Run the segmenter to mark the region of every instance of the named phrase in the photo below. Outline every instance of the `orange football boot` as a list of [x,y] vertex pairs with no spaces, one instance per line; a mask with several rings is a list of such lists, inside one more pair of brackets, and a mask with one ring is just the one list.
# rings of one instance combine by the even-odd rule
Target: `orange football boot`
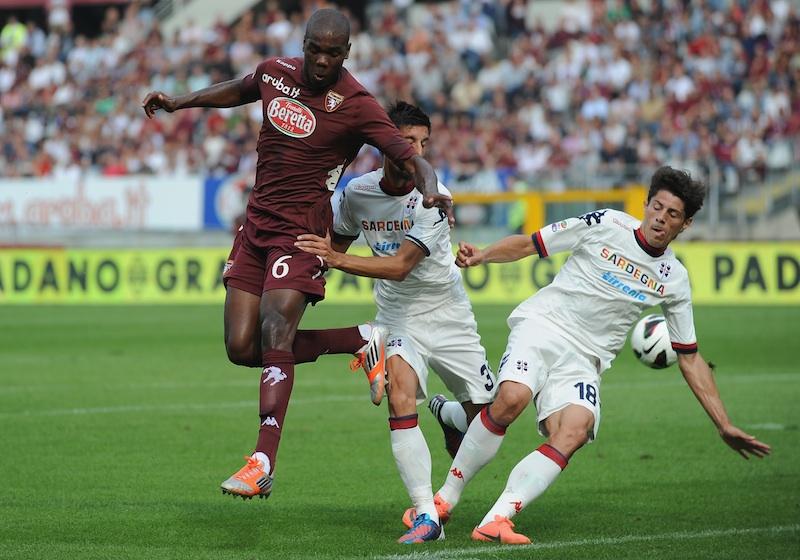
[[269,497],[272,491],[273,477],[266,473],[262,462],[253,457],[245,457],[247,462],[241,469],[221,484],[222,493],[231,495],[235,497],[239,496],[245,499],[250,499],[256,496],[263,499]]
[[369,341],[356,353],[356,357],[351,361],[350,368],[354,371],[363,367],[370,385],[371,401],[377,406],[379,406],[384,396],[386,379],[385,370],[386,354],[385,349],[385,336],[381,328],[377,327],[373,327]]
[[499,542],[503,544],[530,544],[531,540],[526,536],[513,531],[514,525],[509,518],[498,515],[495,515],[494,520],[480,527],[475,527],[471,534],[471,538],[477,541],[492,542]]

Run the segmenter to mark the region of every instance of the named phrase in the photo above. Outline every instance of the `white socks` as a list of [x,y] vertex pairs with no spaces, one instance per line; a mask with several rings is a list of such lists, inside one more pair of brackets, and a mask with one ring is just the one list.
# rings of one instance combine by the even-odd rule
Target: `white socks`
[[358,325],[358,329],[360,334],[362,338],[365,342],[369,341],[372,334],[373,327],[370,323]]
[[393,454],[402,479],[418,515],[426,512],[433,521],[439,524],[439,517],[433,501],[431,478],[431,456],[425,439],[418,425],[402,429],[394,429],[390,431],[390,438]]
[[271,464],[268,456],[262,452],[256,452],[251,456],[256,459],[262,463],[264,471],[269,475],[271,471]]
[[461,432],[466,432],[468,428],[467,417],[466,413],[462,405],[456,401],[447,401],[441,406],[440,415],[441,420],[447,425]]
[[487,405],[481,412],[470,424],[450,469],[443,487],[439,491],[440,497],[454,508],[457,504],[466,485],[480,470],[494,458],[504,438],[505,427],[497,424],[489,417]]
[[521,460],[510,473],[506,487],[496,502],[483,519],[478,526],[482,526],[495,520],[495,515],[511,518],[539,496],[551,485],[566,466],[567,460],[549,445],[545,444]]

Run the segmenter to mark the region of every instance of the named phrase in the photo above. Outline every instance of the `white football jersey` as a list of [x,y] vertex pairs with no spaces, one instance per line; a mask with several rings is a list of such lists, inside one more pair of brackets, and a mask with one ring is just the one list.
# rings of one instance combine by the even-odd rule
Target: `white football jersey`
[[522,319],[531,319],[552,329],[599,359],[600,371],[605,370],[624,345],[628,332],[645,308],[660,304],[666,319],[673,348],[679,353],[697,352],[697,348],[688,273],[671,249],[661,250],[648,245],[639,229],[640,221],[625,213],[611,209],[603,209],[548,225],[532,235],[533,241],[540,258],[563,251],[573,251],[552,283],[519,305],[509,317],[509,324]]
[[[363,235],[374,256],[394,256],[406,238],[420,247],[426,256],[402,282],[379,279],[375,281],[375,300],[379,311],[395,317],[425,313],[455,298],[467,300],[459,269],[455,264],[451,246],[450,230],[446,214],[437,208],[424,209],[421,195],[416,189],[405,195],[395,196],[385,193],[379,186],[384,173],[382,168],[354,179],[349,182],[334,205],[334,230],[337,234],[354,238]],[[450,195],[449,191],[439,182],[439,193]]]

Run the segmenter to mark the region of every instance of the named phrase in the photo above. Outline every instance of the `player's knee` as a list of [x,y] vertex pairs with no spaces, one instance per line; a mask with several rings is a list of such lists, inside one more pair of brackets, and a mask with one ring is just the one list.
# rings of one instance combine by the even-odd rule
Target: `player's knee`
[[499,423],[506,425],[510,425],[525,409],[531,401],[532,394],[530,390],[527,386],[518,383],[508,382],[503,382],[500,387],[496,399],[491,405],[490,412],[493,418]]
[[589,441],[589,433],[590,427],[577,426],[563,426],[550,436],[549,441],[551,445],[568,457],[570,456]]
[[267,310],[264,314],[262,321],[262,346],[264,350],[282,350],[291,351],[295,332],[290,323],[278,310]]
[[252,339],[246,339],[242,337],[227,337],[225,341],[225,345],[228,358],[231,362],[237,365],[248,366],[254,365],[254,351]]

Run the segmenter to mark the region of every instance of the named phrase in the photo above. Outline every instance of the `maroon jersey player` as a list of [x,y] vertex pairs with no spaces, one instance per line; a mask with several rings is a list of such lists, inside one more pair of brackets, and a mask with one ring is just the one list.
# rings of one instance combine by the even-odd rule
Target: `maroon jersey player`
[[246,220],[235,240],[224,277],[226,289],[225,316],[225,342],[230,360],[243,365],[258,365],[263,367],[260,386],[260,429],[255,451],[243,468],[223,483],[223,491],[244,497],[267,496],[271,490],[276,454],[293,383],[295,363],[314,360],[321,352],[354,352],[363,341],[356,327],[326,333],[296,331],[307,304],[324,298],[324,264],[319,258],[293,246],[298,234],[310,232],[324,236],[332,225],[330,197],[340,177],[365,142],[376,146],[421,186],[425,206],[437,205],[447,210],[452,223],[451,199],[438,193],[436,176],[431,166],[411,148],[376,101],[342,65],[349,52],[349,21],[337,10],[325,9],[315,12],[307,23],[302,58],[272,58],[260,63],[252,74],[173,98],[159,91],[146,95],[142,108],[150,119],[159,108],[168,112],[187,107],[233,107],[260,100],[263,104],[263,124],[258,137],[258,162],[254,187],[248,202]]

